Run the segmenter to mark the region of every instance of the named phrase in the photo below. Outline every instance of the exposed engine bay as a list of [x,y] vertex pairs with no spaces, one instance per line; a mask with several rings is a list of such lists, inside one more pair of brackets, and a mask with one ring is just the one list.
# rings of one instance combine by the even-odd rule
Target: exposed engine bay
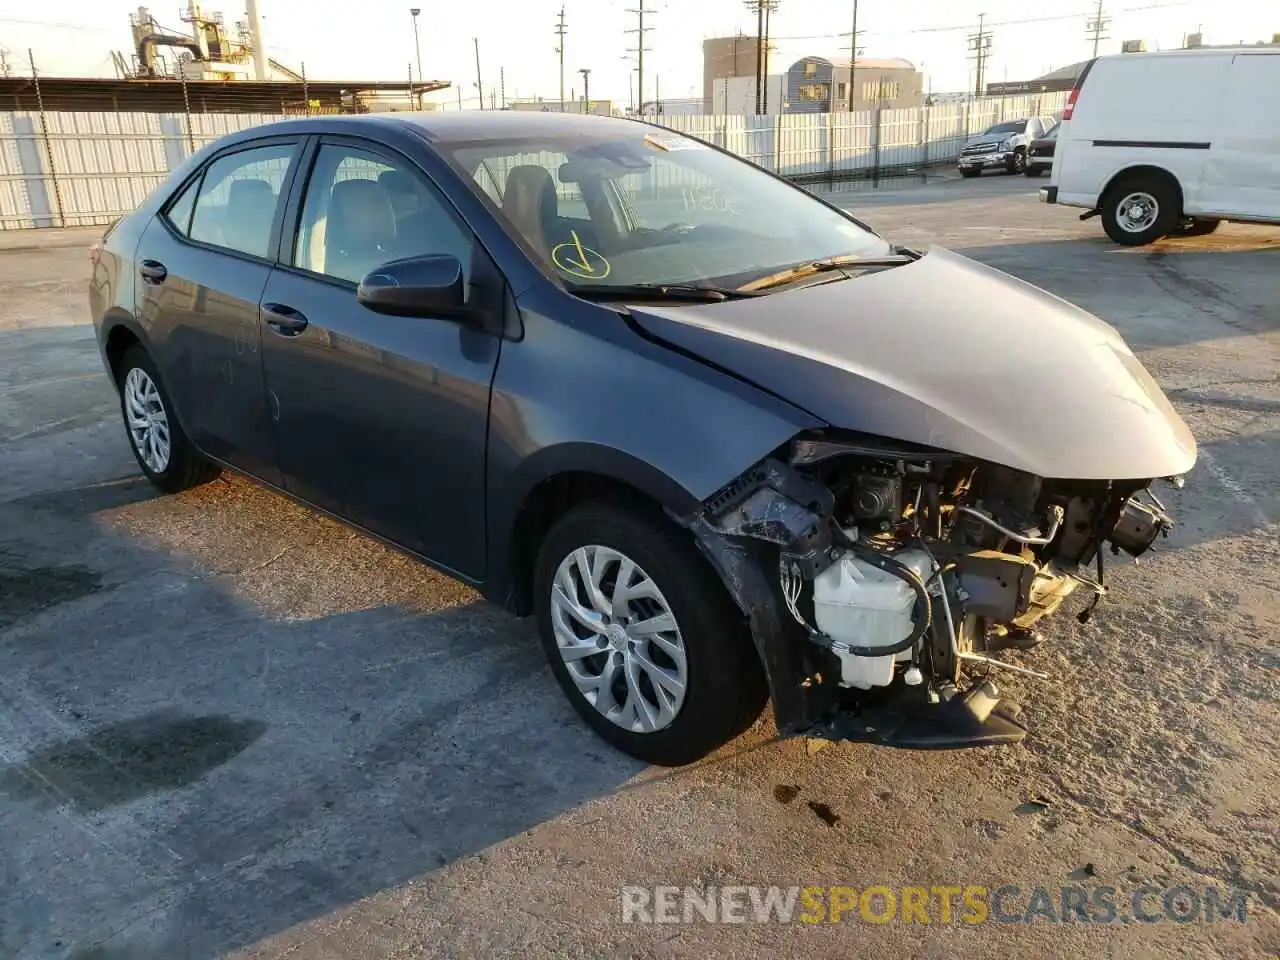
[[[748,619],[770,678],[779,728],[912,747],[958,747],[1020,740],[1026,731],[987,675],[1002,668],[1045,678],[993,656],[1001,650],[1031,648],[1041,640],[1037,625],[1079,588],[1093,595],[1079,616],[1083,623],[1106,592],[1105,552],[1141,557],[1174,523],[1149,486],[1155,478],[1119,481],[1046,479],[972,458],[870,438],[802,436],[710,497],[690,525]],[[967,670],[985,675],[963,690]]]

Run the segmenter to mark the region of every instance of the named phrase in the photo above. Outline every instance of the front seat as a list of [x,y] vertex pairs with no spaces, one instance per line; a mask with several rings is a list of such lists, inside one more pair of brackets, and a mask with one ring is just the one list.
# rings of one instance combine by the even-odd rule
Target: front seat
[[373,180],[354,179],[337,182],[332,189],[326,223],[324,273],[356,283],[376,267],[397,257],[396,249],[397,231],[396,217],[385,187]]
[[224,241],[241,250],[259,256],[267,256],[275,205],[275,191],[267,180],[257,178],[245,178],[230,181],[223,233]]
[[562,241],[556,234],[558,219],[558,200],[554,182],[549,170],[537,165],[520,165],[512,168],[508,174],[502,200],[502,211],[521,234],[534,248],[545,256],[549,256],[552,245]]

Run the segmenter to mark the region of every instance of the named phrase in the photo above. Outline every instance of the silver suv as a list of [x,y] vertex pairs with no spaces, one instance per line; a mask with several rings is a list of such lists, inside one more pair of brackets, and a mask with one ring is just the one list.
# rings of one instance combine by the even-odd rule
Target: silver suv
[[964,177],[978,177],[984,169],[999,168],[1009,173],[1023,173],[1026,167],[1028,147],[1032,141],[1042,137],[1050,124],[1045,119],[1038,117],[1026,117],[993,124],[981,133],[971,135],[962,147],[958,161],[959,170]]

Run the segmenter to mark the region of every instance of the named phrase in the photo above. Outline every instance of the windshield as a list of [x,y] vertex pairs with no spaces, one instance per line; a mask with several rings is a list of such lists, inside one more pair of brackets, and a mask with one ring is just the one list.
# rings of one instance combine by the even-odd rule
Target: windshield
[[1019,134],[1025,132],[1027,121],[1023,120],[1005,122],[993,125],[984,131],[984,135],[1005,134]]
[[550,134],[528,139],[439,144],[438,148],[491,201],[510,230],[520,235],[565,282],[573,284],[638,285],[710,284],[736,286],[801,263],[836,257],[878,258],[893,252],[887,243],[838,212],[750,164],[678,134],[635,123],[634,131],[609,129],[601,133]]
[[1056,139],[1058,135],[1060,124],[1054,126],[1043,135],[1043,139],[1050,140]]

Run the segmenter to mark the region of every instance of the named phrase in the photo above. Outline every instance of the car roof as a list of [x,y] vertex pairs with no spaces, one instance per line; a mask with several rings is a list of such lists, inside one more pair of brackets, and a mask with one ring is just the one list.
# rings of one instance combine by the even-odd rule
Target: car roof
[[534,111],[475,111],[387,113],[296,118],[278,121],[240,132],[253,137],[280,135],[296,132],[342,132],[367,135],[376,129],[411,129],[428,142],[440,144],[478,140],[567,135],[636,135],[638,127],[655,126],[631,119]]

